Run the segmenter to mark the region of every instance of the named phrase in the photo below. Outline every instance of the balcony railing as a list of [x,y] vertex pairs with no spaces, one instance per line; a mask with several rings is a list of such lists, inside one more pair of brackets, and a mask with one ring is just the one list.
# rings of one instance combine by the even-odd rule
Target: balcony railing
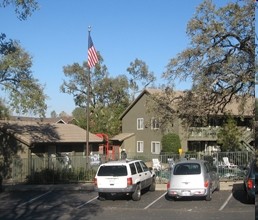
[[203,140],[216,141],[217,139],[217,134],[219,130],[219,127],[190,127],[188,130],[188,140]]

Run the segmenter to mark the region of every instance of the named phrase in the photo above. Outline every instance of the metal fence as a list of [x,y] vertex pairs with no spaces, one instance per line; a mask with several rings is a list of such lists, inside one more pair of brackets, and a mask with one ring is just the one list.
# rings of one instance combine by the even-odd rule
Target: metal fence
[[[38,184],[51,184],[92,181],[93,180],[97,169],[100,164],[106,162],[106,158],[97,156],[90,157],[80,156],[45,157],[35,157],[37,156],[27,159],[13,158],[9,177],[12,184],[24,182]],[[168,180],[170,171],[174,163],[180,160],[205,159],[211,163],[216,168],[221,180],[231,180],[242,179],[250,161],[253,159],[254,155],[249,152],[217,152],[219,153],[206,154],[198,153],[181,155],[165,153],[158,155],[146,155],[142,156],[136,155],[127,155],[127,159],[142,159],[149,167],[153,167],[156,171],[157,177],[157,181],[164,183]],[[155,168],[155,164],[153,163],[153,159],[157,159],[160,163],[160,168]]]

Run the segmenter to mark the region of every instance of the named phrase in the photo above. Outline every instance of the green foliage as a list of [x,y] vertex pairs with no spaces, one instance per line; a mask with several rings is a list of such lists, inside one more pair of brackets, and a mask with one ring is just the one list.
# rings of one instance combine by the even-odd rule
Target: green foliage
[[147,64],[143,61],[138,59],[135,59],[135,61],[130,63],[130,67],[127,68],[127,71],[131,77],[129,80],[129,85],[133,92],[133,99],[135,98],[134,95],[142,89],[142,87],[145,88],[151,83],[154,82],[155,78],[154,74],[151,72],[149,72]]
[[31,72],[32,60],[31,56],[16,42],[6,40],[6,37],[3,33],[0,37],[0,85],[7,95],[8,93],[10,107],[18,113],[24,114],[29,112],[44,118],[47,107],[45,103],[46,96],[43,91],[44,88],[39,84],[38,80],[33,77]]
[[258,100],[256,97],[255,102],[255,121],[258,121]]
[[100,64],[104,61],[99,54],[100,63],[98,63],[92,72],[87,68],[86,63],[82,66],[76,63],[64,67],[64,73],[68,80],[63,82],[61,86],[61,91],[73,95],[75,104],[79,107],[74,110],[73,115],[78,122],[78,125],[83,128],[86,128],[86,110],[89,91],[89,110],[90,114],[89,131],[93,133],[104,133],[112,136],[120,132],[121,122],[119,117],[129,104],[128,81],[125,76],[118,76],[114,78],[108,76],[108,72],[106,66]]
[[193,17],[188,23],[186,32],[190,40],[189,47],[181,52],[176,57],[171,59],[163,76],[168,80],[168,88],[175,80],[188,81],[193,81],[192,90],[179,99],[178,104],[181,116],[190,124],[194,116],[201,115],[215,114],[226,111],[226,107],[236,96],[241,95],[241,101],[239,97],[238,102],[242,108],[242,113],[245,110],[248,97],[254,96],[255,50],[255,3],[251,0],[230,2],[223,7],[217,8],[211,0],[204,0],[197,9]]
[[55,170],[46,168],[40,171],[35,172],[27,177],[27,181],[25,181],[29,184],[50,184],[71,183],[75,183],[81,181],[92,181],[95,175],[96,171],[91,169],[90,170],[86,170],[82,168],[80,168],[77,170],[64,169],[62,170]]
[[15,12],[20,20],[24,20],[27,19],[28,16],[31,16],[32,13],[39,8],[37,1],[33,0],[2,0],[0,3],[0,7],[5,7],[9,5],[11,5],[15,7]]
[[168,133],[170,134],[167,134],[163,136],[161,141],[162,145],[162,152],[166,152],[176,153],[180,152],[178,151],[181,147],[181,144],[180,139],[178,135],[173,133]]
[[218,134],[218,138],[217,142],[220,146],[221,144],[221,151],[235,151],[240,150],[240,142],[239,142],[241,134],[237,126],[237,124],[235,120],[230,117],[229,117],[226,122],[219,131]]
[[[18,113],[24,114],[28,113],[28,112],[41,117],[45,117],[45,112],[47,108],[45,102],[46,96],[43,92],[43,87],[39,84],[37,79],[33,78],[31,73],[32,59],[30,55],[16,42],[12,40],[7,40],[6,36],[3,32],[0,36],[0,85],[4,91],[5,90],[8,95],[10,107]],[[37,1],[33,0],[2,0],[0,3],[0,7],[5,7],[9,5],[14,6],[16,14],[20,20],[24,20],[31,15],[34,10],[38,9],[38,5]]]

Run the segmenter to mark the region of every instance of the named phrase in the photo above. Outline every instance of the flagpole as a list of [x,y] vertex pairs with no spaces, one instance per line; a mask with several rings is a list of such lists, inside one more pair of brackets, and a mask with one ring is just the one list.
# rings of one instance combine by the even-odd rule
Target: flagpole
[[86,126],[86,155],[88,158],[89,154],[89,131],[90,113],[90,92],[91,78],[90,76],[91,72],[91,68],[93,67],[99,62],[97,52],[93,44],[93,42],[90,35],[91,30],[91,26],[89,26],[88,29],[88,63],[86,71],[87,71],[87,104],[86,111],[87,109],[86,118],[87,123]]
[[[86,116],[86,155],[88,158],[89,154],[89,110],[90,94],[90,68],[88,64],[87,66],[88,70],[87,79],[87,99]],[[89,26],[88,29],[88,37],[90,36],[91,26]]]

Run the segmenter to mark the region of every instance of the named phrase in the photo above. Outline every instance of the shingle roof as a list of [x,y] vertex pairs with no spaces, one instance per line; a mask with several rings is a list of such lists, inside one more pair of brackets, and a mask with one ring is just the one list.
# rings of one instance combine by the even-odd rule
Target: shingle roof
[[[60,124],[52,123],[54,124],[47,123],[43,123],[27,121],[0,121],[0,130],[3,132],[14,135],[14,137],[29,146],[35,143],[86,143],[86,131],[78,126],[71,124]],[[95,134],[89,133],[89,142],[102,142],[103,140]]]

